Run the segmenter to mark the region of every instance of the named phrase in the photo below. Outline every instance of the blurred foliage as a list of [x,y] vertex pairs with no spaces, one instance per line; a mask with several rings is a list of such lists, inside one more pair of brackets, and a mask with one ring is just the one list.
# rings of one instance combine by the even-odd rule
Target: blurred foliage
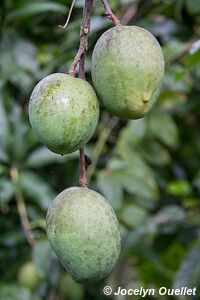
[[[105,195],[115,210],[120,222],[123,244],[120,261],[110,276],[100,283],[84,285],[79,285],[73,282],[63,269],[51,249],[45,235],[45,216],[47,208],[55,195],[67,187],[78,184],[78,153],[62,157],[52,153],[38,142],[31,129],[28,119],[27,110],[29,97],[32,89],[41,78],[53,72],[66,72],[77,50],[79,42],[79,28],[81,23],[83,0],[76,0],[75,7],[68,27],[64,30],[59,28],[58,24],[63,24],[72,1],[66,0],[47,1],[43,0],[2,0],[0,12],[1,35],[0,44],[0,200],[1,217],[0,222],[1,233],[0,240],[0,272],[2,276],[0,286],[0,300],[57,300],[106,299],[101,290],[107,283],[114,288],[120,286],[129,288],[146,287],[177,287],[184,286],[200,288],[200,227],[199,223],[200,209],[200,126],[198,121],[200,117],[200,40],[200,0],[110,0],[111,6],[124,24],[143,26],[154,34],[162,45],[166,63],[166,70],[162,93],[153,111],[143,119],[135,121],[123,121],[111,116],[101,108],[101,119],[95,136],[86,147],[86,152],[93,160],[93,164],[87,168],[91,187]],[[100,1],[95,1],[89,40],[89,49],[86,61],[87,80],[91,82],[90,73],[90,64],[92,50],[99,36],[111,26],[104,16]],[[20,208],[24,201],[33,235],[36,242],[34,247],[30,247],[25,239],[20,220]],[[32,290],[18,278],[29,261],[35,265],[35,273],[39,274],[39,280],[33,279],[37,284]],[[124,295],[118,299],[126,299]]]

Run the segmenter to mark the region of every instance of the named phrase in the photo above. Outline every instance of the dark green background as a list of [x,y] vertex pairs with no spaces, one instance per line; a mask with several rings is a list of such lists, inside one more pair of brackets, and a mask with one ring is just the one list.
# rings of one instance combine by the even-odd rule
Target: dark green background
[[[78,153],[63,157],[52,153],[39,143],[32,131],[28,119],[27,108],[31,91],[37,82],[46,75],[59,71],[66,72],[78,48],[79,42],[79,29],[81,21],[83,1],[77,0],[68,27],[64,29],[57,28],[59,24],[64,24],[71,2],[62,0],[46,1],[2,0],[0,10],[1,35],[0,46],[0,211],[0,272],[1,276],[0,293],[0,300],[35,300],[44,299],[51,300],[109,299],[102,294],[102,287],[109,285],[115,289],[119,286],[130,288],[144,287],[157,288],[161,286],[171,287],[188,286],[200,288],[200,123],[200,50],[189,51],[193,42],[200,37],[200,0],[146,0],[142,1],[112,0],[111,6],[123,23],[139,25],[149,30],[157,37],[163,48],[166,65],[165,78],[161,95],[153,110],[143,119],[135,121],[122,121],[110,116],[102,107],[100,122],[95,135],[86,147],[86,152],[93,160],[93,164],[88,169],[90,180],[90,187],[100,192],[108,199],[115,210],[120,223],[123,241],[121,257],[113,273],[103,282],[78,286],[70,280],[49,247],[45,233],[45,213],[54,196],[67,187],[78,185]],[[92,50],[99,36],[112,25],[104,16],[100,1],[96,0],[94,6],[86,65],[86,79],[90,81],[90,67]],[[17,279],[19,270],[26,261],[33,261],[41,275],[40,282],[33,291],[19,285]],[[36,245],[32,250],[24,236],[16,203],[16,195],[24,199],[33,235],[36,240]],[[18,170],[19,176],[16,180],[11,180],[12,170]],[[135,296],[120,299],[141,299]],[[158,295],[155,299],[169,299]],[[200,299],[191,296],[187,299]]]

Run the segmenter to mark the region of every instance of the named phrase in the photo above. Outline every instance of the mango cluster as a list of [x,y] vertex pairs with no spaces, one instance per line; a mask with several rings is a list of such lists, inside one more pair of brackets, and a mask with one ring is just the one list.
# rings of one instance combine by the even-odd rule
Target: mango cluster
[[[143,117],[153,106],[160,94],[164,73],[164,61],[162,51],[158,42],[150,32],[137,26],[123,26],[119,25],[105,32],[99,39],[93,51],[91,73],[93,86],[83,79],[75,78],[67,74],[59,73],[51,74],[40,81],[33,90],[29,105],[29,115],[32,128],[39,140],[52,151],[59,154],[68,154],[81,148],[91,139],[97,126],[99,117],[99,99],[106,109],[112,114],[124,119],[137,119]],[[61,192],[53,201],[48,210],[46,221],[48,238],[53,249],[63,265],[75,281],[79,282],[96,281],[100,280],[109,274],[118,260],[121,247],[119,225],[115,213],[107,200],[100,194],[87,188],[79,187],[72,187]]]

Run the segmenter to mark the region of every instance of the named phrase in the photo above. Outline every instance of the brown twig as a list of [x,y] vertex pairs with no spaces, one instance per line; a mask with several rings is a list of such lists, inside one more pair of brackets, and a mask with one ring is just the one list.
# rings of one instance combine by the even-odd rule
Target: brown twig
[[[85,52],[87,51],[88,45],[88,36],[90,29],[90,18],[92,11],[93,4],[93,0],[85,0],[85,5],[83,10],[83,14],[82,25],[80,29],[80,42],[79,49],[68,72],[70,74],[68,75],[74,76],[77,65],[79,64],[79,77],[83,79],[85,77],[84,74],[84,62]],[[81,68],[81,72],[80,70]]]
[[80,155],[79,162],[79,168],[80,172],[79,177],[79,183],[81,187],[87,187],[87,177],[85,165],[85,157],[84,150],[82,147],[79,151]]
[[[85,5],[83,10],[83,14],[82,25],[80,31],[80,42],[79,49],[70,68],[68,72],[70,76],[75,76],[75,71],[78,64],[79,64],[79,78],[84,79],[85,77],[85,70],[84,66],[85,60],[85,54],[88,48],[88,36],[90,29],[90,18],[92,11],[93,4],[93,0],[85,0]],[[86,169],[85,167],[86,163],[84,150],[82,147],[79,151],[80,156],[79,161],[80,174],[79,177],[79,182],[82,187],[87,187],[87,178]]]
[[75,75],[75,71],[78,64],[79,63],[82,56],[85,51],[85,48],[81,46],[80,46],[78,51],[69,70],[68,73],[70,75],[74,77]]
[[115,26],[119,26],[121,25],[119,20],[114,14],[112,11],[108,2],[108,0],[102,0],[102,3],[105,10],[105,14],[107,18],[113,22]]
[[[33,247],[35,243],[35,241],[32,236],[31,233],[30,225],[29,220],[27,214],[24,198],[22,192],[19,190],[17,190],[15,194],[16,201],[17,205],[17,207],[21,221],[24,233],[27,240],[31,247]],[[19,178],[19,173],[17,167],[13,166],[10,171],[10,175],[13,182],[16,183],[18,182]]]

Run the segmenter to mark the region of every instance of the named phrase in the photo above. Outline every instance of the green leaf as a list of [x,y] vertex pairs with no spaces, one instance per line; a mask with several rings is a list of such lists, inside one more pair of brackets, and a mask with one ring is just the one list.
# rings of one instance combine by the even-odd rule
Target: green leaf
[[199,67],[200,63],[200,50],[196,51],[195,53],[186,55],[184,58],[184,61],[187,69],[191,70],[195,68]]
[[197,15],[200,14],[200,2],[195,0],[187,0],[185,1],[187,10],[189,14],[193,15]]
[[167,184],[166,188],[167,192],[175,196],[184,197],[189,196],[191,194],[192,190],[190,184],[187,180],[178,180],[176,181],[172,181]]
[[[13,248],[17,245],[19,245],[24,242],[25,237],[21,227],[20,228],[18,223],[16,227],[17,228],[12,228],[12,230],[5,232],[2,233],[0,237],[0,244],[8,248]],[[12,221],[11,224],[14,224]],[[10,220],[9,221],[10,223]]]
[[33,249],[32,255],[32,259],[37,268],[40,272],[41,276],[44,277],[46,276],[50,267],[51,262],[52,258],[52,250],[48,241],[46,240],[42,240],[44,241],[37,241],[37,242]]
[[26,166],[31,167],[40,167],[53,163],[64,163],[66,160],[78,158],[78,151],[68,155],[62,156],[58,154],[54,153],[45,147],[40,147],[35,150],[31,152],[27,160],[26,161]]
[[60,4],[56,2],[48,1],[50,2],[40,2],[35,1],[33,2],[25,3],[23,2],[21,7],[11,11],[11,12],[7,14],[7,21],[18,20],[23,19],[21,18],[26,18],[43,13],[49,12],[53,12],[57,13],[66,14],[67,12],[67,7],[64,5]]
[[20,187],[26,195],[37,202],[39,206],[45,210],[48,209],[50,202],[54,199],[55,195],[55,193],[51,187],[38,175],[35,173],[28,171],[22,171],[20,175],[19,185]]
[[[30,89],[35,82],[35,76],[39,71],[39,67],[36,55],[37,55],[37,49],[34,44],[30,42],[30,41],[19,36],[15,31],[11,30],[4,30],[0,43],[1,61],[0,59],[1,74],[2,80],[11,82],[19,88],[21,89],[21,93],[24,94],[30,93]],[[6,50],[9,49],[9,51]]]
[[28,131],[28,127],[26,123],[24,121],[21,108],[14,102],[12,102],[12,109],[9,115],[10,123],[10,125],[12,129],[12,139],[10,143],[10,150],[12,153],[13,159],[14,157],[17,162],[21,162],[24,160],[26,152],[27,152],[27,145],[26,140],[25,138]]
[[33,300],[30,290],[27,289],[11,283],[12,284],[1,284],[0,287],[1,292],[0,296],[0,300]]
[[146,245],[141,245],[141,244],[136,247],[137,251],[145,257],[150,262],[152,262],[155,268],[161,274],[170,279],[171,279],[172,275],[172,273],[169,269],[165,267],[160,258],[158,253],[154,250],[152,246]]
[[[0,175],[4,175],[8,173],[9,171],[7,167],[1,164],[0,165]],[[0,154],[0,161],[1,159],[1,152]]]
[[186,93],[190,91],[192,87],[192,82],[191,77],[187,70],[185,70],[185,68],[177,64],[173,64],[166,70],[164,80],[164,86],[166,90],[178,92]]
[[152,218],[149,217],[141,224],[133,230],[129,231],[125,237],[124,240],[124,245],[125,249],[128,249],[134,247],[139,244],[140,244],[141,240],[144,240],[144,237],[146,237],[146,241],[152,241],[158,232],[156,223],[154,222]]
[[177,272],[174,281],[174,288],[180,288],[183,286],[185,286],[189,288],[199,287],[200,285],[200,245],[199,243],[193,247],[191,251],[187,254],[185,258],[181,264],[178,271]]
[[97,185],[99,189],[105,197],[111,204],[114,209],[117,210],[121,208],[122,202],[122,188],[120,180],[120,178],[118,178],[117,174],[111,172],[113,171],[109,170],[106,170],[105,168],[105,170],[98,172],[97,181]]
[[198,170],[196,174],[194,179],[193,180],[193,184],[198,190],[200,194],[200,170]]
[[158,198],[158,192],[157,185],[155,181],[153,173],[143,169],[144,170],[138,170],[132,166],[131,166],[129,161],[129,164],[130,168],[129,169],[127,165],[127,169],[120,176],[123,183],[123,185],[127,192],[137,195],[139,197],[146,199],[157,200]]
[[149,115],[147,120],[150,132],[158,139],[169,147],[173,149],[177,147],[178,145],[178,131],[175,123],[172,117],[171,116],[160,111],[157,111]]
[[144,136],[146,132],[146,125],[143,119],[141,119],[139,120],[129,121],[126,126],[121,130],[118,143],[125,144],[123,143],[128,143],[131,145],[137,144],[141,141]]
[[0,136],[3,140],[3,137],[7,137],[6,136],[9,132],[9,126],[7,116],[5,109],[4,100],[4,96],[2,87],[0,87]]
[[13,196],[15,191],[15,187],[13,183],[8,179],[4,178],[0,178],[0,205],[2,205],[8,202],[12,199]]
[[9,160],[8,156],[3,146],[3,143],[1,143],[1,139],[0,137],[0,141],[1,145],[0,143],[0,162],[5,163],[7,163]]
[[147,217],[147,213],[145,209],[137,205],[131,204],[129,204],[124,206],[120,214],[120,218],[123,222],[124,223],[128,226],[132,228],[137,226],[143,222],[146,218]]
[[171,40],[169,44],[168,42],[163,48],[163,52],[166,65],[168,64],[175,59],[185,50],[186,46],[186,44],[181,42],[178,40]]
[[115,209],[119,209],[122,204],[122,190],[126,190],[128,193],[133,194],[144,199],[149,199],[156,200],[158,197],[158,191],[156,183],[152,172],[145,163],[140,157],[137,153],[132,153],[132,159],[121,160],[114,158],[110,160],[107,169],[99,172],[97,185],[101,191],[111,202]]
[[146,220],[133,230],[129,232],[126,236],[124,240],[124,245],[127,249],[135,246],[136,245],[140,244],[141,240],[144,240],[144,236],[146,241],[150,241],[151,242],[158,233],[165,234],[170,234],[176,232],[178,226],[180,226],[184,221],[186,217],[185,213],[183,209],[176,205],[169,205],[164,207],[153,216],[151,217],[146,218]]
[[158,229],[161,233],[163,233],[167,234],[175,232],[177,229],[177,227],[183,223],[186,217],[186,215],[183,209],[177,205],[168,205],[164,207],[153,217],[153,221],[156,225]]
[[154,165],[157,166],[162,166],[167,165],[170,161],[170,157],[169,153],[162,145],[157,142],[153,141],[149,142],[146,142],[144,148],[141,144],[140,151],[144,157],[149,163]]
[[7,154],[6,152],[7,146],[9,142],[10,138],[10,132],[9,123],[7,115],[5,108],[5,93],[3,93],[3,90],[1,86],[0,88],[0,160],[3,162],[8,162],[9,159]]
[[142,158],[137,152],[132,150],[131,152],[127,153],[124,158],[120,163],[119,167],[117,168],[114,167],[113,162],[115,160],[111,160],[109,163],[110,168],[113,169],[113,173],[118,177],[118,180],[122,185],[125,190],[131,194],[137,195],[137,196],[145,199],[149,199],[156,200],[158,197],[158,192],[157,185],[154,178],[154,174]]

